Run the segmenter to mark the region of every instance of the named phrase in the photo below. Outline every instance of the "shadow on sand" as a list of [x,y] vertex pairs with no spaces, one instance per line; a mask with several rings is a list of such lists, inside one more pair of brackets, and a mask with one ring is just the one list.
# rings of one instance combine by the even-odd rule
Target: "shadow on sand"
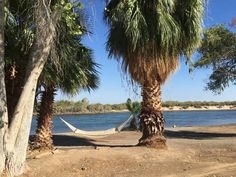
[[106,144],[102,142],[97,141],[93,139],[82,137],[67,135],[53,135],[53,141],[55,146],[65,147],[74,146],[85,146],[102,147],[133,147],[136,145],[118,145]]
[[[103,142],[103,141],[91,139],[91,138],[80,137],[71,135],[53,135],[53,141],[55,146],[66,147],[78,146],[85,147],[83,146],[102,147],[133,147],[137,145],[114,145],[111,139],[111,142],[106,141],[106,143]],[[170,139],[190,139],[201,140],[208,139],[221,138],[236,137],[236,133],[212,133],[206,132],[186,131],[176,131],[166,130],[165,132],[165,136]]]
[[176,131],[166,130],[165,132],[165,136],[168,138],[173,138],[190,139],[201,140],[208,139],[221,138],[236,137],[236,134],[234,133],[216,133],[204,132],[188,131]]
[[87,138],[73,136],[67,135],[53,135],[53,141],[55,146],[95,146],[96,144],[94,142],[95,140]]

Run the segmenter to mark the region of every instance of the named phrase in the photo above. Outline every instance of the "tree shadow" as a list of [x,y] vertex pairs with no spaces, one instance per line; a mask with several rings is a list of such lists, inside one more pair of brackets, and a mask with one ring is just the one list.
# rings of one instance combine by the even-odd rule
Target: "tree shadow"
[[164,133],[167,138],[176,138],[189,139],[202,140],[206,139],[223,138],[236,137],[236,134],[234,133],[215,133],[203,132],[187,131],[176,131],[166,130],[165,133]]
[[80,137],[73,136],[67,135],[53,135],[52,140],[53,138],[53,142],[55,146],[95,146],[94,140],[92,139]]
[[81,146],[81,147],[85,146],[102,147],[133,147],[137,145],[117,145],[103,144],[103,143],[90,138],[81,137],[69,135],[53,135],[53,140],[54,146],[66,147],[75,146]]
[[[98,140],[85,137],[82,137],[70,135],[53,135],[53,141],[55,146],[62,147],[95,147],[93,148],[100,147],[135,147],[136,145],[111,144],[110,142],[103,143],[103,141],[98,139]],[[185,139],[202,140],[206,139],[223,138],[230,138],[235,137],[236,139],[236,133],[212,133],[206,132],[184,131],[176,131],[166,130],[165,132],[165,136],[169,139]]]

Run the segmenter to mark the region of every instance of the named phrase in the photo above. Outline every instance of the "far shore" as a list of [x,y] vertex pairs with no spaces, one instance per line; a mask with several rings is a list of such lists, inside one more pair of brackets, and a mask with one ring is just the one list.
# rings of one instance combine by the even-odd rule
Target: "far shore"
[[195,107],[191,107],[193,106],[185,108],[180,106],[176,106],[169,108],[171,107],[163,107],[163,111],[212,111],[217,110],[215,111],[220,110],[236,110],[236,106],[230,105],[226,105],[228,106],[207,106]]
[[[236,110],[236,106],[230,105],[226,105],[228,106],[211,106],[193,107],[189,107],[185,108],[181,106],[165,107],[164,107],[161,109],[165,112],[184,111],[212,111],[225,110],[223,111],[232,110]],[[75,115],[94,114],[101,114],[118,113],[129,112],[128,109],[124,109],[120,110],[113,110],[101,112],[71,112],[59,113],[55,113],[54,116],[69,115]]]

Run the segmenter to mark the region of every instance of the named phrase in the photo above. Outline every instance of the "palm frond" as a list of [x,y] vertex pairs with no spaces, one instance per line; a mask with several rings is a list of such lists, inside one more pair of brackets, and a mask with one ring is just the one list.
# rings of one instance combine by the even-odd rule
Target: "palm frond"
[[108,25],[109,29],[107,44],[107,49],[110,56],[115,58],[119,61],[121,61],[124,72],[130,74],[133,79],[139,83],[143,83],[148,80],[150,81],[157,80],[163,84],[170,74],[175,71],[178,66],[178,59],[179,55],[185,55],[188,59],[198,45],[199,45],[202,26],[203,4],[202,0],[179,1],[171,0],[128,0],[124,1],[120,0],[111,0],[107,5],[104,14],[104,18]]
[[[72,9],[66,10],[65,14],[62,14],[62,17],[59,22],[56,29],[57,31],[57,36],[55,39],[55,43],[51,51],[49,59],[45,66],[40,79],[41,83],[45,83],[47,85],[52,85],[60,89],[64,92],[68,94],[73,95],[77,93],[82,89],[90,91],[92,89],[96,89],[99,84],[98,71],[99,65],[94,62],[93,55],[92,51],[81,43],[81,39],[84,34],[90,33],[86,26],[82,15],[83,11],[77,8],[77,10]],[[67,13],[69,13],[74,18],[73,22],[69,17],[69,23]],[[77,33],[76,31],[80,32],[82,33]]]

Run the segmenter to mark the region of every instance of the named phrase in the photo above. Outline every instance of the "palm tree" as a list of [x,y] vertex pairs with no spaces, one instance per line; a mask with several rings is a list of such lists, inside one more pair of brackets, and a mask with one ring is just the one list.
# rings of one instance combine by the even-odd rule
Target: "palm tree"
[[139,116],[141,129],[143,134],[139,141],[139,145],[146,145],[152,147],[160,147],[165,146],[166,140],[163,135],[164,127],[164,118],[162,113],[161,100],[161,85],[165,83],[169,75],[177,69],[179,62],[179,56],[185,56],[189,60],[193,52],[200,42],[202,29],[203,0],[190,0],[186,1],[168,0],[110,0],[105,8],[104,17],[109,27],[107,45],[107,49],[111,57],[115,58],[121,62],[123,70],[136,82],[141,85],[142,91],[142,96],[141,111]]
[[[97,74],[98,74],[96,70],[97,64],[93,62],[90,50],[84,47],[81,48],[77,48],[77,52],[79,56],[74,58],[70,56],[67,60],[71,63],[65,68],[63,68],[62,74],[57,72],[55,68],[53,68],[54,65],[50,63],[47,63],[41,76],[40,81],[39,88],[43,90],[40,95],[41,95],[41,101],[37,110],[38,114],[37,119],[37,124],[36,135],[32,147],[34,149],[53,149],[52,132],[52,121],[53,109],[54,97],[56,94],[56,90],[60,90],[59,89],[65,93],[73,95],[77,93],[82,89],[89,90],[97,88],[99,83]],[[61,62],[66,62],[66,60],[62,60]]]
[[129,97],[126,102],[126,106],[127,108],[133,116],[133,118],[130,122],[130,124],[129,129],[134,130],[138,130],[138,127],[136,121],[136,117],[139,112],[140,112],[141,106],[139,102],[132,102],[132,101]]
[[68,11],[73,13],[75,20],[71,23],[68,24],[68,20],[63,17],[60,21],[57,30],[57,34],[58,34],[56,43],[52,51],[51,50],[50,58],[46,64],[44,69],[40,77],[38,87],[41,92],[41,102],[38,109],[37,125],[36,134],[32,147],[34,149],[53,149],[52,132],[52,122],[53,106],[54,98],[56,91],[60,89],[63,92],[72,95],[76,94],[82,89],[90,91],[91,89],[95,89],[98,87],[99,83],[97,68],[100,67],[93,60],[92,51],[84,46],[81,42],[82,35],[88,32],[84,24],[81,14],[74,13],[72,9]]

